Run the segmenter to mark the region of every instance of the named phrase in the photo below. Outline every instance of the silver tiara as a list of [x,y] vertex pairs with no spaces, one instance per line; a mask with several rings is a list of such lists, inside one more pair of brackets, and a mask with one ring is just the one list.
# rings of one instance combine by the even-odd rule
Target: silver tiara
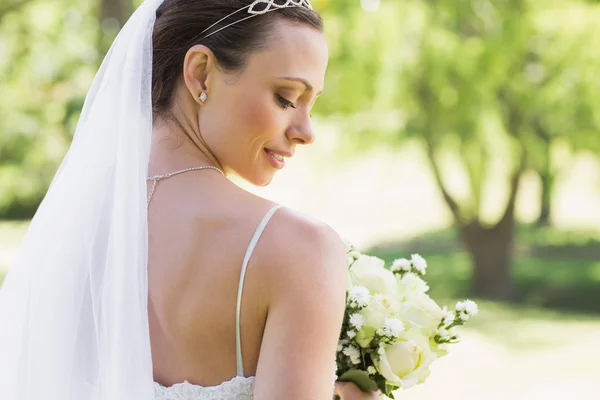
[[284,0],[255,0],[250,4],[231,13],[219,20],[201,32],[201,35],[221,22],[238,13],[245,10],[250,15],[220,28],[202,37],[201,39],[208,37],[226,28],[253,17],[265,14],[269,12],[285,8],[303,7],[313,10],[310,0],[286,0],[285,3],[281,4]]

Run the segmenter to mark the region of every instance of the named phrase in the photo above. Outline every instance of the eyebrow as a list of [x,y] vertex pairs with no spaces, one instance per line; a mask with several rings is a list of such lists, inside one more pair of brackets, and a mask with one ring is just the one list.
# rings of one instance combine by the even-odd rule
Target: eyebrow
[[[305,87],[307,91],[313,91],[314,89],[312,85],[306,80],[302,78],[296,77],[282,77],[279,79],[286,80],[299,82],[303,84],[304,84]],[[318,95],[322,94],[322,91],[316,94]]]

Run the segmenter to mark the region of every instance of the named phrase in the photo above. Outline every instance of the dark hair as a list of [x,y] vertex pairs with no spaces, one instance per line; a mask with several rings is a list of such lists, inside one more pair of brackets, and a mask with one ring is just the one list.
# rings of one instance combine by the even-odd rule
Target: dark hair
[[265,48],[275,22],[282,19],[310,26],[320,31],[324,30],[322,20],[318,13],[305,7],[296,7],[284,8],[253,17],[230,26],[206,38],[201,39],[206,35],[226,25],[249,16],[244,10],[219,23],[203,34],[201,32],[224,17],[250,4],[252,0],[165,0],[157,10],[153,36],[152,106],[154,113],[161,114],[170,109],[175,86],[182,72],[185,55],[192,46],[202,44],[210,48],[216,57],[219,68],[227,72],[241,71],[246,65],[248,56],[254,51]]

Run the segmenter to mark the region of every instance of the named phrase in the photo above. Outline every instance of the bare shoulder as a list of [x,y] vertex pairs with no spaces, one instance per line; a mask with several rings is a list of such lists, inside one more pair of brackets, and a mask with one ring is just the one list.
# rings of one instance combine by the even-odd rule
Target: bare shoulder
[[[261,280],[277,282],[279,286],[285,282],[294,282],[308,274],[315,279],[340,280],[345,281],[346,265],[345,245],[338,233],[329,225],[311,216],[287,207],[281,207],[274,214],[263,232],[252,256],[251,262],[260,270]],[[276,203],[255,195],[231,184],[220,189],[218,198],[215,202],[229,221],[229,225],[256,227],[260,217],[266,214]]]
[[345,246],[338,234],[329,225],[284,207],[276,213],[263,243],[263,260],[262,265],[264,281],[262,285],[267,298],[268,308],[266,323],[257,367],[255,393],[256,398],[320,399],[331,398],[332,364],[344,316],[346,285],[346,267]]
[[312,285],[316,289],[321,286],[326,286],[329,290],[340,291],[345,284],[345,279],[347,267],[346,262],[345,245],[338,233],[329,225],[306,214],[283,207],[273,216],[269,229],[265,234],[261,259],[265,268],[268,279],[277,282],[279,286],[304,282]]
[[269,242],[270,256],[276,260],[298,256],[304,259],[308,257],[312,260],[331,257],[344,258],[345,248],[343,241],[337,232],[330,226],[324,222],[303,213],[282,206],[275,215],[272,222],[271,233],[266,240]]

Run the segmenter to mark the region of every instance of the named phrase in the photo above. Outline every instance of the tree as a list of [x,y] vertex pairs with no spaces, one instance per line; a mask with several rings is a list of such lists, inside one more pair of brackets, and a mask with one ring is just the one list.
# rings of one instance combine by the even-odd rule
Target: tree
[[33,215],[68,147],[86,90],[95,72],[97,25],[89,24],[86,17],[91,13],[93,5],[86,3],[88,8],[72,7],[68,1],[32,0],[26,3],[15,0],[12,4],[21,4],[17,12],[8,12],[0,16],[0,46],[3,56],[0,60],[0,160],[0,218],[28,218]]
[[[595,77],[600,58],[588,50],[596,45],[600,34],[600,29],[591,21],[598,16],[598,7],[587,6],[583,9],[589,12],[586,18],[577,15],[582,11],[575,7],[561,9],[563,23],[546,26],[545,31],[546,40],[539,38],[536,43],[538,58],[532,66],[531,73],[533,78],[539,82],[538,95],[531,106],[532,118],[532,128],[538,143],[539,149],[533,152],[530,168],[538,174],[541,183],[540,200],[540,213],[536,224],[542,226],[551,224],[551,215],[554,186],[558,177],[568,165],[564,164],[560,166],[553,160],[554,148],[558,145],[568,144],[573,154],[584,151],[590,151],[600,154],[600,140],[595,140],[600,130],[600,120],[594,111],[598,106],[599,85]],[[549,24],[540,19],[542,24]]]
[[[542,156],[550,154],[548,148],[551,138],[567,132],[556,128],[559,121],[565,127],[575,110],[585,110],[589,105],[589,97],[568,105],[563,103],[570,98],[561,79],[567,68],[563,62],[578,63],[563,49],[545,54],[537,44],[543,42],[553,45],[566,36],[564,32],[557,37],[543,24],[541,11],[525,0],[509,0],[502,2],[472,1],[445,2],[430,0],[421,3],[426,20],[420,32],[417,55],[409,67],[405,69],[402,81],[408,83],[400,100],[408,112],[407,134],[420,138],[426,146],[427,156],[442,196],[451,213],[463,244],[470,254],[474,265],[474,288],[477,295],[510,300],[517,298],[517,291],[511,275],[516,223],[515,210],[521,179],[527,168],[537,167],[537,171],[546,171],[550,162]],[[482,212],[484,185],[499,158],[503,159],[507,188],[506,197],[497,218],[485,222]],[[470,183],[470,192],[466,199],[459,199],[449,187],[443,169],[443,156],[450,152],[460,159]],[[551,182],[547,177],[544,201],[548,201]]]

